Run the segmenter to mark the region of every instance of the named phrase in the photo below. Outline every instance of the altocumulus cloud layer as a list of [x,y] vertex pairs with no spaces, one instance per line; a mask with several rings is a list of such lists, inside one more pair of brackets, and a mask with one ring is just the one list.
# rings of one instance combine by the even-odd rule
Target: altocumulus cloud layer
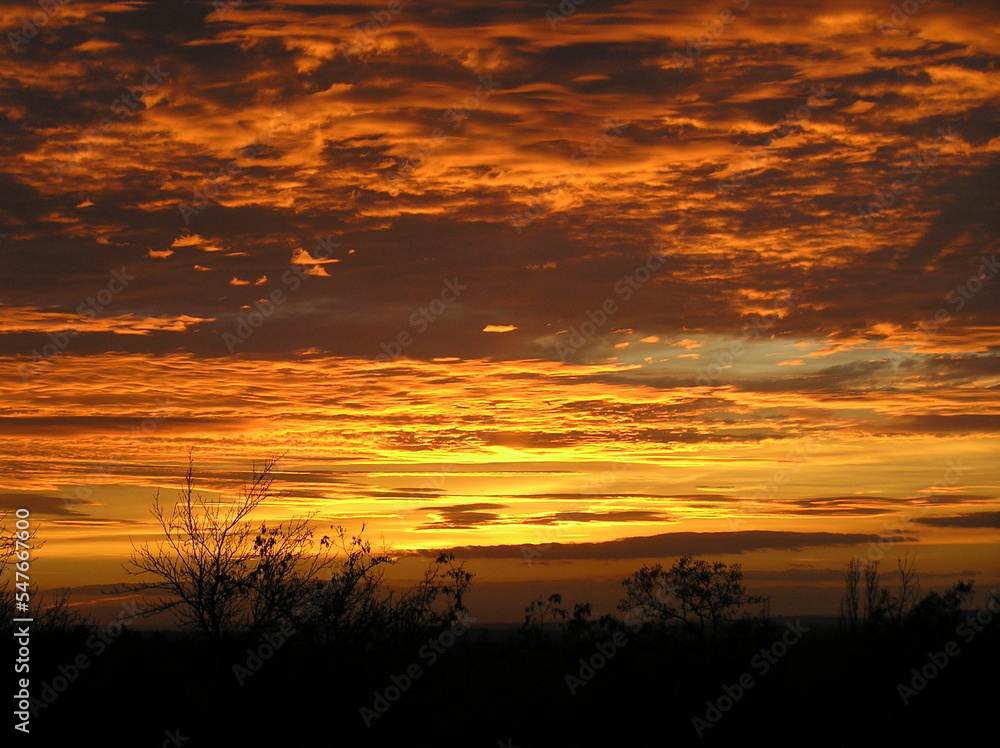
[[[295,469],[284,475],[295,508],[320,508],[332,518],[370,521],[407,547],[534,543],[539,527],[563,527],[560,541],[603,542],[675,529],[729,531],[734,514],[751,529],[876,534],[907,511],[931,507],[906,535],[960,544],[995,538],[998,310],[999,13],[990,2],[883,3],[716,2],[421,3],[231,2],[24,3],[3,5],[0,212],[0,367],[4,372],[0,441],[12,461],[4,495],[33,494],[68,529],[84,515],[122,528],[142,520],[148,485],[173,482],[186,447],[196,442],[215,489],[235,486],[247,457],[289,446]],[[53,510],[57,495],[82,502]]]

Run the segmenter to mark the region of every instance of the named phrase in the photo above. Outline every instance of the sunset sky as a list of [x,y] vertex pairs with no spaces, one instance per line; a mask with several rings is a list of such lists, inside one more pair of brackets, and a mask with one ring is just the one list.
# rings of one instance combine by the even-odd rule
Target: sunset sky
[[773,595],[773,613],[834,613],[849,557],[880,558],[887,573],[906,552],[915,554],[924,591],[972,577],[981,596],[1000,583],[1000,303],[1000,205],[1000,11],[993,2],[887,1],[551,2],[89,2],[0,6],[0,259],[0,511],[29,506],[44,541],[36,567],[43,587],[73,587],[83,603],[121,579],[130,544],[156,537],[148,510],[155,491],[172,500],[192,450],[200,488],[233,498],[254,462],[283,453],[275,486],[286,494],[260,515],[277,519],[316,511],[319,531],[340,523],[409,554],[398,574],[417,578],[432,549],[452,548],[476,575],[469,606],[484,620],[517,620],[531,597],[556,591],[608,613],[620,597],[620,580],[642,565],[689,553],[743,564],[750,590]]

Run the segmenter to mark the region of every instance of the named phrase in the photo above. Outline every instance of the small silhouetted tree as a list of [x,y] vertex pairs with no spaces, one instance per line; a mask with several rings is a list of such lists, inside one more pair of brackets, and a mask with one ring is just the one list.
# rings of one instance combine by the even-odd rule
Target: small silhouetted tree
[[395,563],[395,558],[385,550],[373,550],[371,542],[363,537],[365,528],[362,524],[361,533],[349,536],[343,527],[335,527],[337,536],[334,542],[341,554],[329,580],[317,580],[302,617],[311,635],[327,643],[344,643],[353,633],[365,630],[378,631],[386,616],[386,605],[380,593],[386,566]]
[[959,581],[942,594],[933,591],[917,602],[906,616],[905,622],[910,626],[922,632],[952,631],[960,619],[963,605],[972,597],[974,584],[971,580],[967,582]]
[[465,597],[474,575],[464,569],[463,562],[456,565],[454,553],[442,553],[435,557],[418,583],[403,591],[390,590],[387,599],[388,627],[397,629],[403,635],[419,635],[442,628],[468,614]]
[[554,623],[558,621],[565,621],[568,615],[567,611],[559,606],[562,602],[562,596],[558,593],[552,593],[546,601],[540,598],[531,602],[525,609],[525,619],[520,631],[522,636],[533,641],[543,641],[545,637],[545,628],[547,623]]
[[623,581],[626,594],[619,606],[620,610],[632,613],[638,610],[663,624],[677,621],[685,629],[696,635],[703,644],[710,639],[714,646],[721,625],[737,617],[748,605],[766,602],[766,598],[748,594],[743,583],[741,565],[695,560],[689,554],[682,557],[667,571],[661,565],[645,566]]
[[572,614],[567,622],[565,636],[570,641],[579,641],[588,638],[598,626],[596,622],[592,620],[592,607],[590,603],[576,603],[574,607]]
[[344,527],[337,527],[333,543],[338,550],[330,580],[315,580],[309,601],[303,606],[300,618],[301,628],[311,636],[324,643],[366,648],[377,647],[384,643],[402,643],[440,629],[468,613],[465,598],[473,576],[461,563],[456,565],[454,554],[443,553],[435,557],[418,582],[406,589],[393,589],[384,581],[385,572],[399,560],[385,548],[377,549],[363,535],[365,528],[355,535],[349,535]]

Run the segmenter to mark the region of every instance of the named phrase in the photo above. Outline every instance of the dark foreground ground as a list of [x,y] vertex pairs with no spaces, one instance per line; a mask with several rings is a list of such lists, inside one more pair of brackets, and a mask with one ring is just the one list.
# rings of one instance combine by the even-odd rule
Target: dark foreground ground
[[[3,745],[163,747],[168,746],[424,746],[488,747],[736,745],[741,744],[845,746],[954,744],[996,734],[995,712],[1000,681],[1000,626],[996,620],[982,627],[893,630],[849,636],[829,625],[781,621],[732,634],[712,649],[689,639],[650,631],[594,630],[577,639],[524,639],[512,631],[469,628],[454,638],[429,637],[394,647],[369,648],[362,639],[347,647],[324,647],[291,636],[274,649],[265,641],[212,647],[189,638],[126,631],[106,645],[88,632],[36,638],[32,644],[32,695],[36,700],[29,738],[7,726]],[[899,683],[912,688],[901,696]]]

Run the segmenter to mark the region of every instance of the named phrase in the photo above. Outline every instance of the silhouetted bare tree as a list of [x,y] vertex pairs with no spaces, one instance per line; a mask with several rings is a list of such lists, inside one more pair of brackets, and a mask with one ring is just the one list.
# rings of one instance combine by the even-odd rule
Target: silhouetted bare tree
[[9,633],[13,627],[12,620],[15,616],[16,596],[16,588],[13,574],[8,575],[8,571],[17,558],[15,553],[17,536],[14,529],[7,527],[11,512],[6,512],[0,519],[0,632]]
[[915,565],[915,558],[908,553],[904,558],[897,558],[897,567],[899,575],[898,593],[890,602],[891,613],[897,625],[901,624],[904,618],[912,609],[916,602],[919,588],[919,581],[916,576]]
[[[9,511],[0,518],[0,632],[7,633],[13,630],[13,617],[30,617],[34,619],[33,629],[37,632],[67,631],[88,625],[88,619],[70,607],[70,595],[68,591],[59,592],[49,601],[39,590],[35,582],[18,582],[14,572],[22,569],[17,564],[29,564],[35,556],[35,551],[44,544],[37,541],[37,527],[19,531]],[[17,612],[18,592],[27,592],[29,611]]]
[[295,618],[313,590],[319,574],[331,564],[329,538],[323,537],[316,548],[310,516],[271,526],[251,522],[251,514],[264,502],[273,498],[273,471],[278,458],[267,460],[259,470],[254,464],[250,481],[244,487],[241,498],[233,504],[195,492],[193,461],[190,457],[184,486],[172,510],[165,509],[156,494],[151,512],[164,532],[165,540],[133,548],[128,574],[146,577],[141,582],[120,586],[119,591],[144,593],[157,592],[164,595],[146,605],[144,615],[170,610],[181,625],[195,629],[215,641],[241,635],[254,636],[280,626],[282,621]]
[[842,598],[840,606],[841,621],[849,633],[856,634],[858,630],[860,606],[859,593],[859,585],[861,577],[862,564],[859,558],[853,557],[849,562],[845,580],[845,592]]
[[879,561],[875,560],[867,562],[863,568],[865,583],[865,605],[864,612],[866,627],[870,629],[884,621],[890,608],[890,595],[888,591],[881,588],[880,584]]
[[878,560],[864,562],[858,558],[851,558],[845,578],[845,592],[841,602],[841,625],[849,632],[858,632],[861,607],[859,599],[860,580],[864,577],[864,590],[863,621],[866,634],[875,634],[906,625],[927,629],[939,627],[957,618],[962,603],[972,594],[972,582],[959,582],[942,595],[932,592],[922,599],[918,597],[919,585],[914,556],[897,557],[898,583],[895,594],[882,587]]

